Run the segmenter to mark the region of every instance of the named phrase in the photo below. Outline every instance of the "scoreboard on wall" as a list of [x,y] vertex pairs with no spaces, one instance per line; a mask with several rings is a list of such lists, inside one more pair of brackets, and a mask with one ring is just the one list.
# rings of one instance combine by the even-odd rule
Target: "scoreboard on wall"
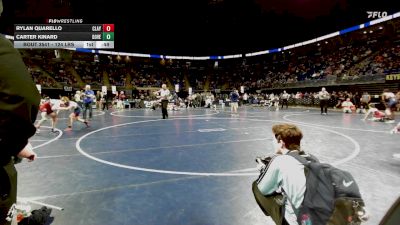
[[20,24],[14,25],[14,48],[45,49],[70,48],[106,49],[114,49],[114,24],[63,24],[50,23],[46,24]]

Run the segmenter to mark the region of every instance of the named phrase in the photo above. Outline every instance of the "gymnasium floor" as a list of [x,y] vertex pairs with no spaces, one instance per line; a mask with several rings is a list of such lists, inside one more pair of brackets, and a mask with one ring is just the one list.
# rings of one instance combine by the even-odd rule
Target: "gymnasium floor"
[[[29,163],[25,161],[17,166],[19,173],[18,194],[21,201],[29,201],[34,209],[44,204],[53,206],[54,225],[181,225],[250,225],[273,224],[270,219],[264,216],[256,204],[251,191],[251,184],[257,177],[255,157],[271,153],[272,139],[271,125],[282,122],[296,123],[304,132],[303,149],[317,156],[321,161],[331,163],[352,173],[359,185],[371,216],[366,225],[377,225],[383,215],[400,194],[400,160],[392,158],[394,153],[400,153],[400,136],[387,132],[395,125],[369,121],[361,121],[362,115],[331,112],[323,117],[317,110],[296,109],[282,110],[277,112],[259,108],[243,107],[238,117],[231,117],[228,109],[217,111],[206,109],[191,109],[171,112],[168,120],[161,120],[161,111],[137,109],[112,112],[95,111],[89,129],[77,122],[73,131],[63,131],[57,134],[50,134],[48,128],[43,128],[41,133],[34,136],[31,140],[39,157],[35,162]],[[58,126],[62,131],[66,128],[66,119],[60,119]]]

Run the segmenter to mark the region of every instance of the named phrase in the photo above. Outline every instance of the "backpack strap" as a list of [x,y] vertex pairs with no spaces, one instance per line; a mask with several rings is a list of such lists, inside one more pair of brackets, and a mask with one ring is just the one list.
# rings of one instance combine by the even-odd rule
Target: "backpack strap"
[[300,155],[298,151],[291,151],[288,153],[286,154],[289,155],[293,157],[305,166],[307,166],[310,162],[305,158]]
[[290,151],[290,152],[286,154],[291,156],[304,165],[304,171],[306,178],[310,170],[309,167],[310,163],[315,162],[319,162],[319,160],[315,157],[312,155],[303,155],[305,156],[300,155],[298,151]]
[[269,159],[267,164],[265,164],[265,166],[260,172],[260,174],[257,180],[256,180],[258,184],[260,182],[266,173],[268,169],[275,157],[277,157],[277,155],[274,155],[269,158],[271,159]]

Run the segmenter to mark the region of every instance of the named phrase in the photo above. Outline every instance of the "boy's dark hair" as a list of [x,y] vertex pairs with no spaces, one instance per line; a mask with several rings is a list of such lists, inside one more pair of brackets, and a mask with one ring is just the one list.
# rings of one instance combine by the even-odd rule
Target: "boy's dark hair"
[[272,127],[272,131],[278,141],[281,140],[285,143],[285,145],[288,150],[299,150],[300,152],[300,143],[303,136],[302,132],[301,131],[296,125],[283,123],[285,124],[279,124],[275,125]]

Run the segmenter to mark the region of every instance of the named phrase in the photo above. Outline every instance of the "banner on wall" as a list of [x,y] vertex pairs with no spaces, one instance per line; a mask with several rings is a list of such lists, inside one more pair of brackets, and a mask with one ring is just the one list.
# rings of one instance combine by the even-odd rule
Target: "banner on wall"
[[103,93],[107,93],[107,86],[102,86],[102,91]]
[[36,86],[40,94],[41,94],[41,85],[40,84],[36,84]]
[[118,93],[117,92],[116,86],[112,86],[111,89],[112,89],[112,93],[114,94]]
[[189,95],[192,95],[192,89],[193,88],[189,87]]
[[175,92],[177,92],[178,94],[179,90],[179,84],[175,84]]
[[64,91],[68,92],[72,92],[72,89],[74,89],[70,86],[64,86]]
[[395,81],[400,80],[400,74],[389,74],[391,75],[386,75],[386,80],[389,81]]
[[241,86],[240,89],[240,91],[243,95],[244,91],[244,86]]

